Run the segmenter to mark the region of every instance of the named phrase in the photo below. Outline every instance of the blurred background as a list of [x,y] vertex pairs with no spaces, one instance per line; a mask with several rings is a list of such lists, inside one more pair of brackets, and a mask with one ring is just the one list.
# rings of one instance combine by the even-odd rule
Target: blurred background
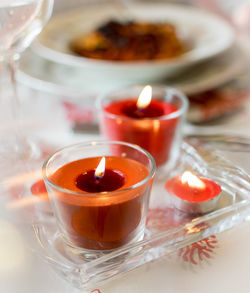
[[[124,72],[123,76],[115,73],[107,82],[108,70],[113,71],[112,66],[106,64],[106,70],[102,71],[104,66],[96,67],[96,63],[85,63],[71,59],[63,59],[68,53],[64,49],[64,39],[72,34],[70,30],[75,29],[74,18],[69,16],[71,11],[83,11],[82,19],[78,17],[77,26],[83,30],[88,28],[92,20],[96,22],[102,10],[97,8],[112,5],[117,11],[117,17],[121,14],[127,18],[134,18],[133,10],[135,5],[151,4],[172,5],[178,4],[197,8],[218,16],[231,26],[236,38],[231,45],[221,53],[186,69],[182,73],[168,77],[164,80],[158,80],[154,82],[176,87],[185,92],[190,100],[190,109],[188,115],[188,123],[187,132],[226,132],[239,132],[239,124],[244,124],[248,121],[249,95],[249,71],[250,65],[249,58],[250,0],[184,0],[178,1],[120,0],[90,0],[76,0],[72,1],[56,0],[54,8],[54,16],[62,16],[61,24],[65,21],[64,28],[61,32],[53,17],[40,36],[33,44],[31,48],[24,53],[20,63],[19,80],[24,92],[28,89],[28,93],[22,95],[23,115],[27,131],[31,131],[34,126],[33,118],[36,117],[36,124],[52,127],[65,125],[68,130],[76,132],[92,131],[97,128],[97,111],[93,111],[96,106],[96,99],[99,95],[118,87],[126,85],[125,80],[128,75],[127,69],[120,68],[119,70]],[[201,42],[207,42],[208,48],[206,54],[217,44],[217,40],[223,42],[225,35],[218,27],[213,29],[207,40],[202,40],[200,29],[197,25],[194,31],[195,37],[201,38]],[[148,72],[157,72],[158,68],[149,68]],[[66,55],[60,55],[54,53],[64,51]],[[43,50],[46,46],[54,50]],[[89,9],[94,16],[88,16]],[[140,77],[140,73],[136,72],[135,77]],[[207,21],[207,29],[212,24]],[[162,13],[167,13],[167,7]],[[55,106],[58,110],[54,112]],[[37,117],[41,118],[39,123]],[[182,21],[180,16],[178,21]],[[65,23],[69,20],[69,24]]]

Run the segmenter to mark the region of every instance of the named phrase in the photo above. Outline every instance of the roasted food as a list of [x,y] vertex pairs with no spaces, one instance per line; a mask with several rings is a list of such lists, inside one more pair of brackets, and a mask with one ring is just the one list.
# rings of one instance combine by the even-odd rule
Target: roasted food
[[79,37],[73,40],[70,44],[71,50],[78,55],[89,58],[105,60],[128,61],[158,60],[174,58],[180,55],[185,51],[185,47],[181,41],[177,36],[175,27],[168,23],[157,23],[137,22],[129,21],[124,23],[113,20],[111,20],[88,34]]

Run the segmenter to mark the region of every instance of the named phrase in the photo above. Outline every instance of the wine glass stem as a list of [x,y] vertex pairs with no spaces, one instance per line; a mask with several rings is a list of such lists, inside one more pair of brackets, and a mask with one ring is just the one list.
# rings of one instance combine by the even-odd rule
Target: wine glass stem
[[8,99],[9,113],[8,121],[13,125],[12,130],[9,135],[13,137],[9,146],[11,151],[16,152],[20,158],[28,156],[30,149],[28,142],[23,132],[21,120],[21,107],[19,98],[16,78],[17,66],[19,58],[19,55],[16,55],[6,58],[4,62],[5,64],[6,74],[10,76],[8,76],[9,85],[8,90],[9,94],[6,98]]
[[15,57],[18,58],[18,59],[13,58],[9,58],[7,67],[8,66],[10,73],[10,77],[12,93],[12,106],[11,104],[12,109],[13,117],[17,122],[17,128],[21,128],[20,125],[20,102],[18,94],[16,77],[17,65],[19,57]]

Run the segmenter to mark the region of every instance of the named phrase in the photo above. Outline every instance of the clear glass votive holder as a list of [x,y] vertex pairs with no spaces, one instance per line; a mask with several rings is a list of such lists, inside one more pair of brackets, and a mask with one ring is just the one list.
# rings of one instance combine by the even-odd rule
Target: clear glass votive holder
[[[56,152],[44,163],[43,170],[44,179],[58,227],[64,241],[73,252],[83,255],[87,258],[94,258],[100,254],[105,253],[132,242],[142,240],[144,233],[145,223],[153,180],[155,172],[155,161],[149,153],[137,146],[128,143],[113,141],[102,141],[98,142],[86,142],[66,147]],[[105,170],[101,175],[96,176],[95,172],[103,156],[106,161]]]
[[136,118],[128,116],[125,108],[133,103],[135,104],[144,87],[140,85],[117,90],[100,97],[98,101],[98,106],[100,109],[100,117],[99,122],[102,135],[108,139],[113,140],[124,141],[138,145],[149,152],[155,159],[157,167],[168,166],[172,166],[176,160],[179,154],[182,137],[182,127],[188,107],[188,100],[184,94],[173,88],[161,86],[152,86],[152,100],[148,107],[150,111],[151,103],[154,107],[158,107],[161,113],[158,117],[143,117]]

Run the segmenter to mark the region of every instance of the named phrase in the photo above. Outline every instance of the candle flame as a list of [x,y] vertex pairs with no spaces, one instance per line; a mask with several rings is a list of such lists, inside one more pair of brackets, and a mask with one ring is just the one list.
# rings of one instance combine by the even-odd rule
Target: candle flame
[[184,184],[186,183],[191,187],[199,189],[205,189],[205,187],[206,187],[204,182],[197,177],[197,176],[193,174],[189,171],[185,171],[182,176],[181,178],[181,182]]
[[148,86],[145,86],[141,92],[137,101],[136,105],[138,109],[143,109],[147,107],[150,103],[152,98],[152,87],[150,85],[146,85]]
[[95,177],[98,178],[98,179],[103,177],[105,173],[105,157],[102,157],[102,158],[97,167],[95,171]]

